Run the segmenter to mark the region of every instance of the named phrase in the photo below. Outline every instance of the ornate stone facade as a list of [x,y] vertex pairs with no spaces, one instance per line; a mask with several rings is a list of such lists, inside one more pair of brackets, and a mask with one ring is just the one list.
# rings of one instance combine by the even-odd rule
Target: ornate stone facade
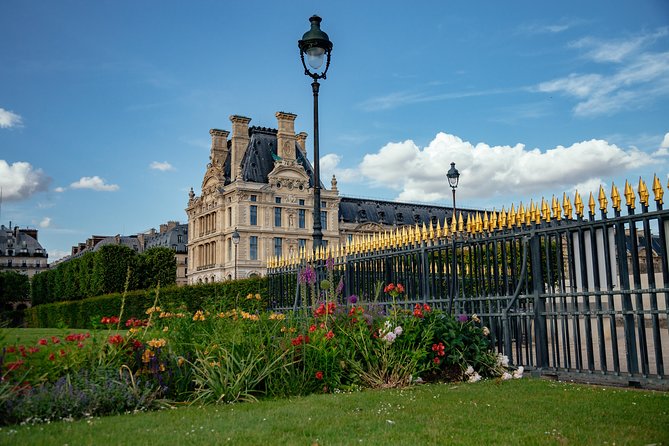
[[[188,283],[202,283],[248,277],[265,274],[267,257],[278,255],[286,255],[302,249],[312,250],[313,194],[313,170],[306,157],[305,147],[306,133],[296,134],[294,128],[295,114],[277,112],[278,130],[249,126],[250,118],[231,115],[232,135],[228,141],[229,131],[211,129],[212,142],[210,159],[203,179],[199,196],[191,189],[186,210],[189,223],[188,258]],[[323,238],[325,244],[339,242],[339,198],[336,187],[329,190],[321,186]],[[233,243],[232,234],[236,229],[240,236],[238,246]]]

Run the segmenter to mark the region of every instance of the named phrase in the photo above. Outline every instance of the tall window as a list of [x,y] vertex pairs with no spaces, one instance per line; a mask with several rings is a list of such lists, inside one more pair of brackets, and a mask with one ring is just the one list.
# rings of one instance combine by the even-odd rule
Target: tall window
[[250,235],[249,240],[250,246],[249,244],[250,258],[252,260],[257,260],[258,258],[258,237],[256,236],[251,236]]
[[228,226],[232,226],[232,208],[229,207],[228,210]]
[[282,254],[282,238],[275,237],[274,240],[274,255],[277,256],[281,256]]
[[227,240],[227,259],[228,261],[232,260],[232,240],[233,239],[229,238]]
[[327,229],[327,211],[321,211],[321,221],[322,229],[325,230]]
[[274,210],[274,219],[275,217],[274,226],[277,227],[281,227],[282,223],[281,222],[281,213],[282,215],[281,208],[279,207],[275,207]]
[[304,199],[300,199],[299,198],[298,203],[300,206],[304,206],[305,205],[305,201]]
[[250,225],[257,225],[257,205],[251,205],[250,208]]
[[298,239],[298,247],[300,250],[305,249],[306,249],[306,239]]
[[302,229],[306,227],[305,222],[306,209],[299,209],[298,212],[298,227]]

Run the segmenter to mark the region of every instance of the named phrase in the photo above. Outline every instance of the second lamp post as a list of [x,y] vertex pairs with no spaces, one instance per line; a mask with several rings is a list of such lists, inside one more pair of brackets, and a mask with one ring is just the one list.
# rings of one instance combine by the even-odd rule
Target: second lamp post
[[[452,264],[452,273],[451,290],[448,311],[450,315],[452,310],[454,298],[457,292],[457,263],[456,250],[455,231],[453,231],[452,256],[453,259]],[[452,212],[453,218],[457,226],[456,205],[456,189],[458,185],[460,173],[455,167],[455,163],[451,162],[451,167],[447,173],[447,176],[449,184],[452,189],[453,201],[453,208]]]
[[[321,198],[319,157],[318,102],[319,84],[318,79],[325,79],[330,64],[332,44],[327,34],[320,29],[321,18],[315,15],[310,18],[311,27],[298,42],[301,61],[305,71],[305,75],[309,76],[313,79],[312,86],[314,101],[314,176],[313,235],[313,250],[316,251],[322,245]],[[307,59],[305,63],[305,54]]]

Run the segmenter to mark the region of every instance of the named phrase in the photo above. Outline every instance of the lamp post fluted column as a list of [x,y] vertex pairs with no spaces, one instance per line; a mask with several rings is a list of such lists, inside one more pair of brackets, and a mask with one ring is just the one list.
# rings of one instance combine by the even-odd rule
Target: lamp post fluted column
[[317,251],[322,244],[323,233],[322,233],[321,210],[321,198],[320,175],[319,146],[319,130],[318,107],[318,97],[320,84],[315,78],[312,84],[314,108],[313,114],[314,118],[314,195],[313,218],[313,250]]
[[[457,271],[456,240],[456,231],[453,231],[452,240],[452,259],[451,286],[448,313],[451,314],[453,307],[453,302],[458,290],[457,283]],[[453,204],[452,215],[457,223],[456,204],[456,189],[458,185],[460,173],[455,167],[455,163],[451,162],[451,167],[447,173],[449,185],[452,189]]]

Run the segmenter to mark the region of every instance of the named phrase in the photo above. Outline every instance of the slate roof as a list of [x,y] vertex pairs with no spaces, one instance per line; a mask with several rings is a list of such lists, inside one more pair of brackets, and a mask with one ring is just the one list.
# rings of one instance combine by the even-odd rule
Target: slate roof
[[[347,197],[342,197],[339,207],[339,220],[348,223],[357,223],[374,222],[382,224],[402,226],[408,224],[412,225],[417,224],[436,225],[438,220],[443,225],[446,218],[450,221],[452,217],[452,207],[447,207],[423,204],[409,203]],[[457,209],[462,212],[475,211],[470,209]]]
[[46,256],[46,252],[38,241],[26,232],[27,231],[36,233],[36,230],[23,230],[15,228],[15,231],[1,224],[0,229],[0,255],[8,255],[8,250],[10,250],[13,256],[31,256],[35,255],[42,256],[42,255]]
[[[145,240],[145,248],[147,249],[155,247],[164,247],[172,249],[176,248],[176,252],[181,253],[187,253],[188,228],[188,224],[180,224],[164,232],[156,234],[156,235]],[[181,241],[179,241],[179,235],[181,235]]]
[[[278,159],[277,150],[277,130],[275,129],[253,126],[249,128],[249,134],[250,140],[241,163],[242,169],[242,179],[247,182],[268,183],[268,175],[274,168],[274,161]],[[309,187],[313,187],[313,167],[303,153],[297,141],[295,145],[296,160],[305,170],[309,178]],[[228,156],[224,165],[227,185],[229,183],[230,171],[230,161]],[[324,187],[322,181],[320,187]]]

